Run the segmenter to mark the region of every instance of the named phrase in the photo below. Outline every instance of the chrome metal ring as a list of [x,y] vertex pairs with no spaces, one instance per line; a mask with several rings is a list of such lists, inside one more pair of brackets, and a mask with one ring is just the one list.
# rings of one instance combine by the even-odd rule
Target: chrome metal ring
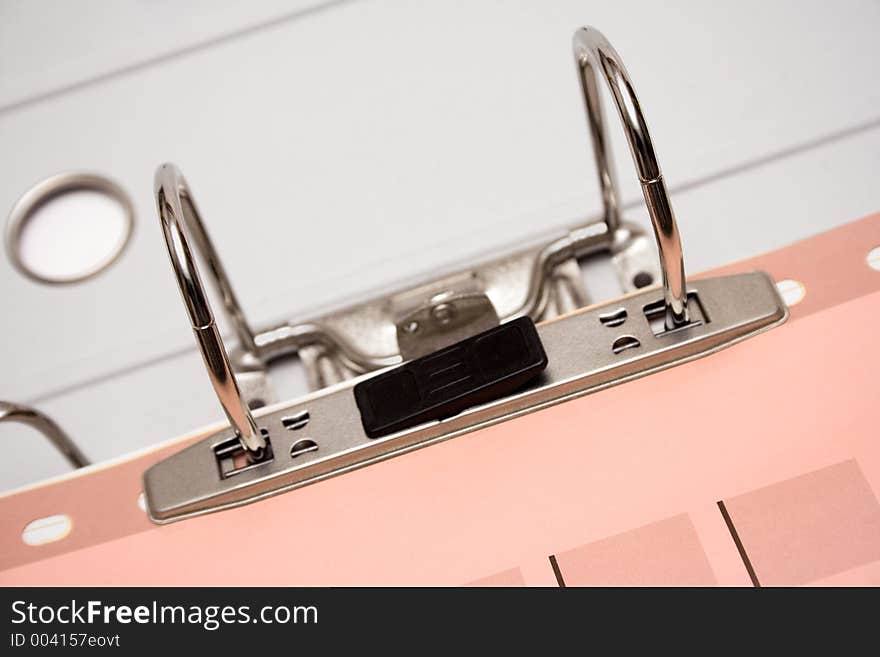
[[65,431],[55,422],[50,418],[36,409],[23,405],[0,401],[0,422],[16,422],[30,426],[38,431],[48,439],[53,445],[67,460],[74,468],[83,468],[91,463]]
[[155,173],[155,192],[159,216],[170,259],[195,337],[206,366],[213,387],[229,420],[247,451],[252,454],[260,452],[266,443],[237,384],[204,287],[190,249],[193,243],[207,263],[212,281],[220,292],[224,305],[244,351],[254,354],[256,350],[252,331],[247,323],[219,257],[208,235],[183,175],[173,164],[165,163]]
[[[618,237],[633,230],[621,222],[618,195],[598,89],[596,69],[601,71],[616,104],[634,158],[659,249],[666,308],[666,325],[671,328],[688,322],[684,266],[676,222],[641,109],[628,76],[616,52],[598,31],[584,27],[574,35],[574,49],[592,136],[604,207],[604,220],[576,229],[550,244],[539,253],[535,261],[527,295],[521,307],[508,319],[526,314],[539,318],[548,300],[545,284],[554,267],[565,260],[604,250],[619,248]],[[239,339],[241,350],[234,361],[239,369],[247,364],[263,366],[272,360],[310,345],[325,345],[351,372],[364,373],[401,362],[400,353],[375,354],[365,353],[347,337],[320,323],[281,324],[255,334],[248,324],[180,171],[173,164],[164,164],[156,173],[156,195],[168,250],[190,319],[212,382],[227,415],[247,448],[255,451],[264,443],[234,378],[228,356],[215,325],[208,299],[190,254],[190,243],[194,244],[208,263],[210,278],[222,295],[223,305]]]
[[[134,228],[134,207],[128,195],[120,185],[110,179],[98,174],[87,172],[65,172],[50,177],[38,183],[27,191],[14,205],[8,219],[6,234],[6,249],[11,263],[20,273],[36,282],[53,285],[63,285],[80,282],[95,276],[117,261],[124,251],[131,238]],[[39,207],[61,195],[73,191],[93,191],[105,194],[120,204],[125,214],[125,231],[111,253],[100,262],[87,270],[74,276],[56,277],[44,275],[34,270],[22,260],[20,250],[21,238],[29,219]]]
[[671,328],[688,322],[686,280],[679,232],[670,200],[643,113],[631,80],[617,52],[599,31],[591,27],[585,27],[576,31],[573,38],[573,50],[583,92],[594,149],[605,213],[605,222],[612,231],[620,225],[619,198],[597,83],[597,68],[609,88],[627,139],[657,240],[666,308],[666,325]]

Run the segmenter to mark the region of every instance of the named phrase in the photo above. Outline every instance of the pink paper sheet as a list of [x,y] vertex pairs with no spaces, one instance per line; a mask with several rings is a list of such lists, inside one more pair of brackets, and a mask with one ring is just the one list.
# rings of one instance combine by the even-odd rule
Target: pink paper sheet
[[[137,505],[141,473],[150,464],[200,436],[192,436],[143,456],[0,497],[0,585],[460,585],[559,585],[628,583],[649,584],[867,584],[880,582],[880,459],[876,415],[880,405],[878,323],[880,316],[880,272],[867,267],[865,256],[880,243],[880,214],[715,273],[764,269],[777,279],[794,279],[805,284],[807,293],[786,325],[711,356],[243,508],[160,527],[151,525]],[[28,521],[58,513],[67,513],[75,523],[67,539],[39,546],[24,545],[20,532]],[[834,514],[791,503],[792,485],[806,499],[844,493],[828,502]],[[236,556],[258,551],[264,556],[261,568],[245,567]],[[797,568],[785,568],[784,554],[792,550],[800,554]],[[782,531],[769,531],[775,523],[789,522]],[[681,409],[675,418],[667,416],[669,407]]]

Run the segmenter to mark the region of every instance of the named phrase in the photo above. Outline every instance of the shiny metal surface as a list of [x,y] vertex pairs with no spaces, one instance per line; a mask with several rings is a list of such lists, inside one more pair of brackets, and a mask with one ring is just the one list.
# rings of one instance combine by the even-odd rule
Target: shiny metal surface
[[155,191],[159,216],[170,259],[191,324],[212,385],[227,417],[246,450],[257,454],[266,444],[240,391],[230,365],[229,359],[215,322],[206,293],[190,250],[190,244],[195,244],[207,262],[213,279],[221,293],[224,305],[234,325],[239,339],[246,349],[252,346],[251,333],[218,256],[202,223],[197,208],[184,179],[177,168],[170,164],[164,164],[156,171]]
[[595,28],[585,27],[575,32],[573,39],[573,47],[584,96],[605,209],[605,223],[612,227],[618,224],[619,200],[597,84],[597,72],[607,84],[621,120],[637,172],[658,245],[665,299],[667,306],[667,326],[671,328],[688,322],[686,283],[680,238],[672,207],[643,113],[631,80],[618,54],[604,36]]
[[[610,87],[632,148],[660,253],[662,278],[666,291],[669,327],[687,323],[684,273],[679,235],[643,117],[630,82],[615,52],[599,33],[587,27],[575,34],[575,49],[602,190],[604,208],[603,219],[574,229],[544,245],[473,265],[410,288],[396,291],[302,322],[285,322],[254,333],[246,320],[220,262],[193,207],[194,238],[208,260],[210,276],[222,294],[223,303],[240,343],[232,353],[232,370],[242,374],[247,399],[272,400],[272,394],[265,377],[265,367],[272,360],[296,353],[303,361],[312,390],[397,363],[484,330],[494,315],[504,321],[527,315],[538,321],[555,316],[554,298],[567,294],[569,307],[588,304],[583,285],[571,275],[563,287],[556,284],[564,265],[598,252],[611,252],[624,290],[628,292],[656,279],[656,264],[641,230],[621,221],[617,190],[594,69],[598,65]],[[192,277],[178,278],[191,315],[198,324],[210,313],[204,291],[195,286]],[[447,324],[448,331],[426,329],[440,297],[451,299],[445,309],[451,316],[475,318],[472,324]],[[474,313],[474,300],[482,298],[482,312]],[[492,284],[500,278],[505,282],[492,294]],[[495,307],[495,313],[486,313],[487,302]],[[497,299],[499,288],[503,286],[505,299]],[[511,289],[517,297],[513,304],[509,302]],[[406,314],[399,311],[402,304],[408,307]]]
[[[179,170],[167,163],[156,172],[156,196],[168,251],[212,385],[241,444],[254,455],[267,445],[237,384],[204,289],[192,259],[186,227],[208,262],[211,277],[223,296],[223,305],[238,335],[240,360],[258,373],[268,360],[305,349],[304,363],[311,368],[309,376],[311,383],[324,386],[431,352],[498,324],[500,313],[491,298],[486,278],[498,261],[506,265],[505,259],[468,269],[337,312],[343,326],[353,317],[364,317],[349,340],[327,321],[284,324],[253,335]],[[630,247],[643,254],[645,246],[640,234],[620,222],[618,197],[594,70],[599,67],[612,93],[631,148],[659,248],[667,329],[696,329],[700,322],[689,323],[682,254],[678,231],[644,119],[630,81],[616,53],[601,34],[589,27],[575,33],[574,45],[605,204],[604,219],[576,229],[542,247],[524,259],[528,274],[519,284],[526,294],[503,318],[510,319],[527,315],[535,319],[546,318],[551,297],[556,294],[560,313],[587,301],[581,284],[559,285],[556,269],[601,249],[615,253],[615,262],[628,262],[624,255]],[[642,342],[630,335],[612,344],[612,356],[638,348]],[[373,348],[377,331],[395,342],[383,351],[362,349],[365,336]],[[627,271],[627,284],[640,287],[639,275]],[[177,485],[168,480],[163,485],[176,489]],[[596,362],[583,364],[587,369]]]
[[[772,280],[762,272],[698,280],[689,286],[695,323],[671,330],[652,327],[650,308],[663,309],[664,297],[656,287],[540,324],[537,328],[550,362],[544,376],[524,391],[470,409],[446,420],[436,421],[373,440],[365,435],[352,390],[358,379],[347,381],[300,399],[257,411],[259,425],[266,429],[273,446],[274,458],[229,477],[221,477],[215,449],[233,437],[228,430],[219,431],[148,469],[143,478],[149,514],[155,522],[164,523],[253,502],[425,446],[710,354],[784,322],[789,313]],[[291,430],[290,417],[308,419]],[[308,452],[293,447],[305,439],[309,441]]]
[[69,435],[52,419],[38,410],[24,405],[0,401],[0,422],[13,422],[27,425],[37,430],[50,441],[53,445],[67,460],[74,468],[86,467],[90,462]]
[[[432,295],[433,286],[423,289],[419,288],[405,295],[401,295],[392,300],[393,306],[391,311],[395,318],[397,346],[402,359],[409,360],[437,351],[477,333],[493,328],[499,324],[497,312],[491,300],[475,283],[472,277],[467,275],[455,285],[444,286]],[[423,303],[425,298],[429,298],[430,304]]]
[[[106,269],[119,259],[129,242],[134,230],[134,207],[127,193],[118,183],[104,176],[89,172],[66,172],[49,177],[30,188],[13,206],[8,219],[6,231],[6,250],[10,261],[19,272],[34,281],[51,285],[65,285],[79,282],[92,278]],[[84,190],[100,192],[110,197],[120,204],[123,210],[125,221],[125,228],[118,242],[108,256],[86,271],[74,276],[58,277],[47,276],[33,270],[21,258],[20,245],[23,232],[34,211],[44,204],[65,193]]]
[[[532,286],[535,265],[545,247],[538,244],[437,277],[402,290],[392,290],[387,295],[329,312],[314,320],[314,325],[350,344],[355,342],[365,354],[384,355],[375,363],[353,363],[348,355],[336,347],[343,342],[317,342],[297,348],[296,353],[305,366],[311,390],[317,390],[378,368],[399,363],[408,354],[418,354],[450,338],[451,332],[444,332],[442,339],[435,341],[430,332],[411,336],[403,330],[408,320],[421,313],[430,316],[433,306],[430,299],[439,295],[453,295],[453,303],[458,304],[460,294],[481,292],[485,299],[481,299],[482,312],[470,316],[471,324],[455,326],[465,334],[471,334],[482,326],[499,321],[498,316],[509,317],[522,309],[531,291],[543,309],[542,318],[554,317],[588,304],[579,266],[574,259],[562,260],[562,264],[549,268],[553,275],[540,286]],[[270,344],[263,356],[268,360],[289,353],[283,339]],[[282,337],[291,327],[286,322],[277,328]],[[638,267],[643,266],[633,257],[627,261]],[[654,254],[648,253],[649,271]]]
[[[143,476],[149,513],[155,522],[167,522],[248,503],[411,450],[706,355],[785,321],[789,313],[772,280],[763,272],[698,281],[687,289],[680,241],[672,208],[640,106],[618,55],[598,31],[586,27],[575,34],[573,43],[598,167],[604,205],[604,219],[576,229],[519,259],[528,274],[515,286],[502,274],[506,289],[517,288],[525,292],[507,312],[497,312],[503,305],[493,301],[488,280],[493,272],[505,271],[503,258],[347,308],[316,322],[280,325],[243,341],[245,351],[264,361],[302,348],[319,384],[336,383],[313,395],[259,412],[261,429],[272,442],[272,457],[233,473],[218,466],[221,451],[227,453],[230,435],[224,430],[151,467]],[[556,295],[558,311],[587,302],[579,287],[554,286],[556,269],[596,251],[610,251],[626,274],[627,289],[647,285],[645,237],[621,221],[617,191],[598,91],[597,68],[609,87],[628,140],[659,250],[662,278],[662,297],[656,287],[605,304],[564,315],[538,327],[550,364],[544,376],[525,391],[475,407],[453,417],[375,439],[366,437],[351,389],[358,380],[349,377],[400,362],[402,358],[425,353],[505,319],[522,316],[545,317],[552,293]],[[170,252],[189,265],[177,274],[193,323],[213,318],[196,273],[192,271],[185,236],[166,231]],[[397,348],[366,352],[359,345],[378,328]],[[333,318],[343,327],[354,318],[356,329],[350,341],[332,327]],[[210,347],[226,354],[215,328],[202,353]],[[292,435],[289,417],[309,418]],[[237,314],[247,328],[236,302],[226,310]],[[211,268],[215,278],[225,279],[221,268]],[[306,440],[309,450],[295,448]],[[224,375],[231,378],[226,358]],[[420,329],[426,343],[419,344]]]

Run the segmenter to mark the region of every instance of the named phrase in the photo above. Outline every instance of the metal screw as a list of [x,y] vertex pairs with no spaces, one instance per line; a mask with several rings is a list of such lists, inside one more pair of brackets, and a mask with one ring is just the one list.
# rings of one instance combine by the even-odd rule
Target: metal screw
[[442,303],[435,306],[432,310],[432,316],[434,320],[443,325],[450,323],[453,319],[455,315],[455,308],[453,304],[449,303]]

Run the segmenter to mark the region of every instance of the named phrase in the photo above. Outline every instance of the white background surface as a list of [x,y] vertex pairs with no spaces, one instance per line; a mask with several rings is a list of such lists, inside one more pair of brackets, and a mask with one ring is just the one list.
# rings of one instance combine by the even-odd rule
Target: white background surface
[[[315,9],[317,3],[174,3],[84,2],[74,16],[71,3],[2,3],[0,19],[0,206],[9,208],[31,184],[63,169],[89,169],[112,176],[132,194],[138,215],[136,234],[122,260],[94,281],[64,289],[35,285],[0,260],[0,293],[6,302],[0,353],[0,398],[31,403],[54,416],[96,461],[172,437],[222,417],[195,351],[164,250],[152,198],[152,172],[164,160],[176,161],[185,171],[246,310],[255,323],[298,314],[594,215],[600,207],[570,47],[571,32],[587,23],[602,29],[623,56],[642,101],[677,210],[689,272],[764,252],[880,209],[876,170],[880,162],[879,3],[851,1],[838,3],[560,2],[353,2]],[[0,490],[66,470],[65,464],[29,430],[2,425],[0,440],[25,439],[0,466]],[[613,130],[625,201],[635,205],[639,194],[618,129]],[[628,216],[647,222],[636,204]]]

